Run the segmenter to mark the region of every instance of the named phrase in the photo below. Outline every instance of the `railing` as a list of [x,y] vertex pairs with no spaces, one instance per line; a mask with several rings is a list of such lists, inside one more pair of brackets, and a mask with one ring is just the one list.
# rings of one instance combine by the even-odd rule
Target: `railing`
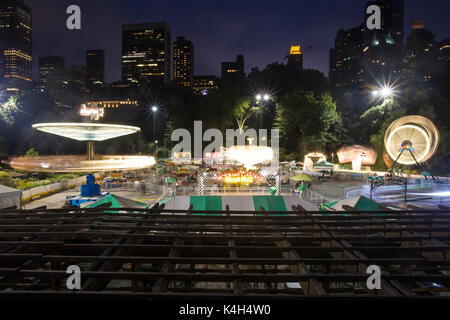
[[311,190],[307,190],[303,196],[302,199],[317,204],[323,204],[330,203],[336,201],[336,200],[315,192]]

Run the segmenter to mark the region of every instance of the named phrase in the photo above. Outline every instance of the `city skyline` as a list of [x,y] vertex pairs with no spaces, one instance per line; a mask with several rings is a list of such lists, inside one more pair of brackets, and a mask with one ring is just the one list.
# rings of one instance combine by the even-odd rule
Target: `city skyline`
[[[82,10],[82,31],[70,31],[65,28],[65,9],[70,1],[61,1],[56,5],[46,1],[27,0],[26,3],[33,8],[33,79],[37,79],[37,57],[51,55],[64,55],[68,65],[84,64],[83,54],[86,50],[98,48],[104,49],[106,53],[106,82],[112,82],[121,79],[120,64],[120,30],[123,23],[162,21],[167,22],[172,31],[172,38],[184,36],[192,41],[195,47],[196,65],[195,74],[209,74],[220,75],[220,62],[232,60],[237,54],[244,54],[247,72],[253,67],[263,68],[270,62],[286,62],[284,58],[291,45],[298,43],[303,47],[314,46],[305,54],[304,61],[305,68],[314,68],[328,75],[328,52],[333,45],[336,32],[342,28],[349,28],[362,22],[364,9],[366,1],[349,0],[339,4],[320,1],[316,4],[308,6],[308,12],[292,10],[283,1],[272,14],[273,18],[263,23],[258,19],[248,19],[242,23],[240,16],[252,13],[256,16],[267,8],[267,3],[263,1],[257,6],[243,4],[240,11],[227,15],[229,8],[218,4],[208,4],[200,2],[194,6],[179,4],[184,8],[182,20],[179,13],[170,14],[168,7],[179,2],[175,1],[166,4],[154,3],[145,3],[135,0],[133,5],[127,5],[128,10],[119,4],[108,2],[108,6],[102,6],[103,1],[97,1],[94,5],[80,0],[78,4]],[[445,8],[450,6],[443,1],[437,1],[435,6],[441,6],[442,10],[435,10],[434,6],[425,6],[419,1],[411,0],[405,4],[405,36],[409,36],[411,19],[424,19],[426,26],[436,34],[439,41],[450,36],[446,28]],[[102,14],[102,26],[97,26],[96,13]],[[292,16],[292,11],[297,11],[299,19],[285,19]],[[188,15],[198,7],[202,7],[201,12]],[[293,5],[295,7],[306,5],[304,1]],[[54,9],[50,12],[45,9],[51,4]],[[40,23],[45,17],[50,23]],[[214,19],[215,14],[220,15],[220,19]],[[47,45],[49,40],[53,39],[51,46]],[[231,23],[235,19],[240,22],[236,24]],[[61,31],[54,26],[61,25]],[[248,35],[254,31],[254,38]],[[203,16],[203,21],[197,18]],[[118,19],[108,19],[113,16]]]

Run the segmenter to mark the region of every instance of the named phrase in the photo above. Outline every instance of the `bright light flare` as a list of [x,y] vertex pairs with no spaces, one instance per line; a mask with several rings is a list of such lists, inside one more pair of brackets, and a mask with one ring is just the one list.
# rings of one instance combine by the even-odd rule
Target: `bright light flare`
[[371,93],[373,97],[381,97],[386,99],[392,97],[394,93],[394,89],[392,87],[388,86],[384,86],[384,87],[372,91]]
[[153,112],[157,112],[158,111],[158,107],[157,106],[153,106],[152,109]]
[[393,89],[388,87],[383,88],[380,92],[381,94],[384,98],[386,98],[392,96],[393,93]]

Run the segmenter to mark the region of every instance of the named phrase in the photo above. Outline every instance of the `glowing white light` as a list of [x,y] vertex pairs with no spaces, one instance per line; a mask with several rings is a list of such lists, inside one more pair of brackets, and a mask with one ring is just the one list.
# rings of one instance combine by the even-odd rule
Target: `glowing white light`
[[140,131],[140,128],[131,126],[109,124],[89,123],[44,123],[40,124],[35,124],[31,127],[40,131],[61,136],[79,141],[104,141],[110,139],[135,133]]
[[152,109],[153,112],[157,112],[158,111],[158,107],[157,106],[153,106]]
[[373,92],[372,90],[372,95],[374,96],[378,96],[379,95],[379,91],[378,90],[374,90]]
[[267,93],[265,96],[264,94],[264,100],[267,101],[271,98],[270,97]]
[[243,164],[246,169],[255,169],[254,164],[265,162],[263,161],[268,161],[273,159],[273,152],[272,148],[263,146],[248,145],[250,146],[233,146],[227,149],[227,155],[228,159],[232,160],[237,161]]
[[382,96],[386,98],[387,97],[391,96],[393,92],[392,88],[386,87],[384,87],[380,92]]
[[259,101],[263,98],[262,97],[259,93],[257,96],[256,94],[256,100]]
[[84,104],[82,104],[80,110],[80,114],[81,116],[91,118],[89,119],[97,121],[104,116],[104,109],[96,106],[87,106]]

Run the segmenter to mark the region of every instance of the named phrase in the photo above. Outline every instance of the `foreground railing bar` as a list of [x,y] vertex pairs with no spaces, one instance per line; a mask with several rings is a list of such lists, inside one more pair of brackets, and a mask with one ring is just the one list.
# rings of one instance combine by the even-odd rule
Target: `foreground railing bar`
[[[228,273],[220,274],[202,274],[169,272],[165,273],[161,272],[132,272],[120,271],[114,272],[92,271],[83,271],[83,276],[98,279],[102,278],[113,279],[157,279],[163,277],[167,280],[176,281],[183,281],[188,280],[192,281],[223,282],[239,279],[243,281],[254,282],[263,282],[267,281],[284,282],[294,282],[302,280],[316,279],[321,281],[352,282],[367,282],[367,275],[355,274],[322,274],[312,273],[307,275],[303,274],[247,274],[243,273],[237,274]],[[20,270],[12,268],[0,268],[0,275],[6,275],[13,274],[17,276],[46,277],[67,278],[67,271],[53,270],[32,270],[24,269]],[[439,282],[445,282],[450,280],[450,275],[437,275],[433,274],[419,275],[394,275],[391,274],[382,276],[384,280],[392,280],[416,282],[426,282],[430,281]]]

